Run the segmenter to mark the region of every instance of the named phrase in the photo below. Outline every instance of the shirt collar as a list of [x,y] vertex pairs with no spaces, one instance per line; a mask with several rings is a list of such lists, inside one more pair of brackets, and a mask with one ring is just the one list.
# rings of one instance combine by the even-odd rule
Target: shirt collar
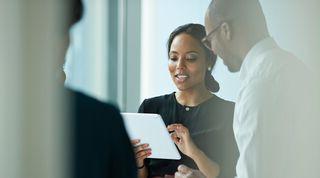
[[243,81],[246,77],[249,72],[250,74],[250,70],[254,70],[253,69],[257,61],[256,58],[264,52],[268,50],[269,49],[275,48],[276,45],[277,47],[276,43],[272,37],[268,37],[263,39],[254,45],[249,51],[244,59],[244,60],[241,66],[240,73],[240,80],[242,80]]

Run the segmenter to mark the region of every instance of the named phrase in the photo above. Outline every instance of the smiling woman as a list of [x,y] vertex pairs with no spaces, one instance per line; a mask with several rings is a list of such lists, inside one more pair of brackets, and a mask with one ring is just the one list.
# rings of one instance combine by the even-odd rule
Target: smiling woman
[[[168,42],[168,50],[169,64],[168,66],[172,79],[178,89],[183,90],[183,88],[179,88],[179,85],[186,87],[189,85],[200,84],[195,86],[201,87],[205,86],[209,91],[213,92],[217,92],[219,89],[219,83],[215,80],[211,74],[213,67],[216,62],[217,56],[213,54],[213,52],[204,46],[200,41],[205,34],[205,31],[203,26],[199,24],[185,24],[187,25],[181,26],[171,33]],[[187,74],[186,68],[192,74],[192,75]]]
[[144,100],[139,109],[140,113],[156,113],[161,115],[171,134],[172,138],[182,155],[182,159],[178,161],[174,160],[146,159],[153,152],[149,148],[144,146],[149,143],[134,144],[136,147],[136,158],[139,169],[139,177],[153,177],[169,175],[173,175],[181,163],[193,168],[197,168],[208,177],[215,177],[219,175],[222,177],[235,177],[235,165],[238,153],[232,130],[232,124],[234,104],[218,97],[213,92],[219,91],[219,85],[211,75],[211,71],[215,63],[216,57],[212,52],[201,43],[201,39],[205,36],[205,30],[203,25],[197,24],[186,24],[175,29],[171,34],[168,41],[168,69],[177,90],[169,94],[164,95]]
[[[167,67],[167,57],[166,48],[168,36],[172,31],[173,29],[182,24],[193,23],[198,23],[203,24],[206,10],[211,0],[188,0],[188,4],[183,0],[166,0],[156,1],[142,0],[142,4],[141,35],[141,50],[141,80],[140,103],[144,99],[172,91],[176,88],[172,84],[171,76],[165,71]],[[238,74],[233,74],[228,72],[226,67],[223,65],[222,60],[218,57],[213,73],[215,78],[219,83],[220,89],[216,94],[218,96],[227,100],[234,101],[236,96],[239,82],[238,79]]]

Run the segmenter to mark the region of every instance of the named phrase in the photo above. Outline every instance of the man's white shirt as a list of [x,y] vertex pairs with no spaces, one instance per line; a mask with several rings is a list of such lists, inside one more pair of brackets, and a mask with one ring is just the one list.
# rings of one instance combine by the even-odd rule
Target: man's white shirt
[[314,117],[314,109],[313,98],[308,95],[312,93],[312,82],[309,82],[308,71],[300,61],[291,54],[279,48],[273,39],[269,37],[256,44],[249,52],[243,62],[240,72],[240,77],[241,83],[238,97],[236,102],[234,118],[234,131],[240,154],[236,169],[238,178],[303,178],[319,178],[320,166],[319,145],[317,139],[318,126],[314,123],[319,123]]

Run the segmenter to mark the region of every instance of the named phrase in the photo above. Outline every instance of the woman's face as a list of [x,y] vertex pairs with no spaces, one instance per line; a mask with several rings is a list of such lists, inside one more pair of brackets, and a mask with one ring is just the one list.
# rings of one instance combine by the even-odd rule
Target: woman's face
[[209,66],[204,49],[201,47],[199,42],[191,36],[185,33],[181,33],[174,38],[172,42],[169,54],[169,59],[168,68],[173,81],[177,88],[181,91],[192,90],[205,86],[205,80],[204,82],[206,72]]

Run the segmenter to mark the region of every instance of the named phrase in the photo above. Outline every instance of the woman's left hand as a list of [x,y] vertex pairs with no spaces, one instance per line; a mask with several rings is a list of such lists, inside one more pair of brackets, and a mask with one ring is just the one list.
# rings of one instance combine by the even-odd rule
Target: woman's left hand
[[189,130],[184,126],[181,124],[172,124],[167,126],[168,131],[171,132],[171,137],[176,145],[177,145],[180,151],[191,158],[199,151],[198,147],[195,145],[191,137],[190,136]]

